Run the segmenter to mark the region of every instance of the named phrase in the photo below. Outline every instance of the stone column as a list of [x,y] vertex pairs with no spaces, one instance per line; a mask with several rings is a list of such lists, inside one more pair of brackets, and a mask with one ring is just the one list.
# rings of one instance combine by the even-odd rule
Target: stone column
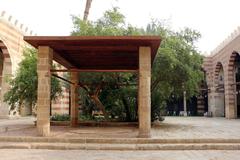
[[212,82],[210,86],[209,84],[210,90],[210,92],[208,94],[208,112],[209,116],[211,116],[215,117],[216,115],[216,110],[218,106],[215,106],[218,104],[217,95],[217,84],[214,82]]
[[204,115],[205,107],[205,105],[204,96],[201,95],[197,97],[197,115],[202,116]]
[[151,48],[149,47],[140,47],[139,50],[139,77],[138,96],[138,109],[139,129],[139,137],[142,138],[146,138],[151,137],[151,87]]
[[184,116],[185,116],[189,115],[187,113],[187,104],[186,91],[183,91],[183,100],[184,112]]
[[[9,118],[9,105],[5,102],[4,101],[4,96],[6,92],[10,89],[10,86],[8,82],[7,83],[7,79],[9,79],[12,75],[12,65],[10,57],[6,58],[4,58],[3,61],[2,79],[1,88],[1,97],[0,114],[0,118]],[[4,51],[3,49],[3,54],[5,51],[6,50],[7,52],[6,48]]]
[[50,47],[46,46],[39,46],[38,51],[37,74],[38,72],[38,88],[37,107],[37,124],[38,134],[42,136],[49,136],[50,132],[50,101],[51,83],[51,79],[50,70],[52,65],[53,51]]
[[212,107],[212,113],[214,117],[223,117],[225,112],[224,110],[225,106],[225,99],[223,87],[221,89],[220,86],[218,86],[218,88],[216,90],[214,98],[215,98],[215,105],[213,109]]
[[78,92],[77,88],[78,80],[79,76],[78,78],[78,73],[76,72],[71,72],[70,75],[71,82],[75,83],[73,84],[71,84],[71,125],[72,127],[76,127],[78,123],[78,115],[79,117],[78,112],[79,114],[78,109]]
[[234,73],[233,71],[225,71],[224,74],[225,79],[224,80],[225,97],[225,117],[228,119],[233,119],[237,118],[237,113],[236,96],[236,85],[232,84],[235,82],[235,78]]

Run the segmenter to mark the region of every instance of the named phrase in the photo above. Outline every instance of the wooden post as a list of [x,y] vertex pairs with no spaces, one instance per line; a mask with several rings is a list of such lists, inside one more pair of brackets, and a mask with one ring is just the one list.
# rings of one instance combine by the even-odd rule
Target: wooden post
[[53,51],[52,49],[47,46],[39,46],[38,49],[37,71],[38,75],[38,88],[37,107],[37,126],[38,134],[42,136],[49,136],[50,132],[50,107],[51,81],[50,70],[52,65]]
[[139,137],[142,138],[147,138],[151,137],[151,87],[151,48],[149,47],[140,47],[139,50],[139,78],[138,97],[138,108],[139,128]]
[[77,87],[78,81],[78,73],[76,72],[71,72],[70,74],[71,82],[75,83],[73,84],[71,84],[71,97],[70,95],[71,99],[71,125],[72,127],[76,127],[78,123],[78,118],[79,114],[78,107],[78,91]]

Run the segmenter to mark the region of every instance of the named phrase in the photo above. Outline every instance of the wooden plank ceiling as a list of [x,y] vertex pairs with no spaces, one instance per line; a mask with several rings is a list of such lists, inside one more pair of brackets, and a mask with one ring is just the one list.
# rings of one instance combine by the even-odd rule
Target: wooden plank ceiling
[[153,62],[161,41],[160,37],[156,36],[25,36],[23,39],[37,49],[40,46],[47,46],[51,47],[54,51],[53,57],[55,61],[70,69],[93,70],[138,70],[138,54],[140,46],[147,46],[151,47],[151,58]]

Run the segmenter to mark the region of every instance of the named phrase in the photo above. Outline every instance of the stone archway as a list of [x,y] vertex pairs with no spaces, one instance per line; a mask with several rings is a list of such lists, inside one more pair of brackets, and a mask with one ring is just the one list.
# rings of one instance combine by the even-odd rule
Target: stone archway
[[[3,73],[3,61],[4,61],[2,49],[0,49],[0,94],[1,96],[2,87]],[[0,95],[0,102],[2,102],[2,98]]]
[[240,117],[240,56],[238,53],[237,56],[235,58],[234,73],[235,73],[234,77],[235,85],[235,96],[236,94],[235,104],[237,108],[237,117]]
[[9,107],[4,101],[3,103],[4,95],[8,90],[10,86],[9,85],[7,82],[7,78],[11,76],[12,74],[12,65],[10,57],[9,50],[6,45],[1,39],[0,42],[0,77],[0,118],[7,118],[9,114]]
[[[240,84],[236,83],[236,72],[237,66],[236,68],[237,63],[240,63],[240,58],[239,54],[235,51],[230,55],[229,61],[227,67],[227,72],[224,74],[225,78],[225,91],[226,109],[226,118],[232,119],[233,118],[237,118],[237,103],[238,97],[236,93],[237,89],[237,85],[239,85]],[[240,108],[239,109],[240,111]]]
[[225,115],[225,98],[224,81],[224,71],[223,66],[221,62],[218,62],[215,68],[214,78],[215,90],[215,104],[213,109],[212,107],[213,116],[222,117],[226,116]]

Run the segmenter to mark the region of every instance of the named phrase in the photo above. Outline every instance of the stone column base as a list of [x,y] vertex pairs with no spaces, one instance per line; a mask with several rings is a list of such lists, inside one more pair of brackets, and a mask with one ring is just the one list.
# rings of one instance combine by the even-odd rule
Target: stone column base
[[138,138],[151,138],[151,133],[150,132],[146,133],[145,131],[145,133],[139,132]]
[[37,128],[39,136],[41,136],[46,137],[50,135],[50,124],[47,124],[43,125],[37,125]]

